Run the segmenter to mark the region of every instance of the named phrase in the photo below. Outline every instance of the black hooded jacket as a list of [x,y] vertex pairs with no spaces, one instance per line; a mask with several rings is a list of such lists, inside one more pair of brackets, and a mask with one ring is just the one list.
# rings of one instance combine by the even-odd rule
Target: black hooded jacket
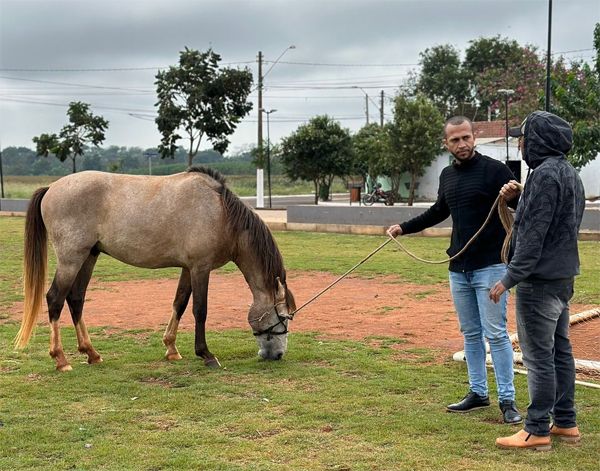
[[578,174],[565,157],[572,145],[572,130],[568,123],[557,116],[543,111],[537,111],[529,115],[525,123],[523,156],[531,171],[518,205],[513,230],[512,245],[514,252],[502,283],[507,289],[524,280],[554,280],[571,278],[579,273],[579,262],[577,239],[585,205],[584,187]]
[[[502,186],[514,177],[509,168],[504,164],[487,156],[475,152],[472,158],[461,163],[455,162],[443,170],[440,176],[437,201],[424,213],[410,220],[400,224],[403,234],[415,233],[439,223],[451,215],[453,225],[450,246],[447,251],[448,255],[452,256],[458,253],[483,224],[491,209]],[[497,210],[495,211],[486,227],[464,254],[449,263],[449,270],[455,272],[463,272],[476,270],[492,265],[501,263],[501,250],[506,233],[499,218]]]

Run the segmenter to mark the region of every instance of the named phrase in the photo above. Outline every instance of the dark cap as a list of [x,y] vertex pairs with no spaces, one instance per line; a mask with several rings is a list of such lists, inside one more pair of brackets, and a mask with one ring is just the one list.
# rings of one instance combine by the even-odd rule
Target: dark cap
[[521,123],[521,125],[517,127],[513,127],[509,128],[508,132],[508,136],[516,138],[521,137],[524,135],[527,118]]

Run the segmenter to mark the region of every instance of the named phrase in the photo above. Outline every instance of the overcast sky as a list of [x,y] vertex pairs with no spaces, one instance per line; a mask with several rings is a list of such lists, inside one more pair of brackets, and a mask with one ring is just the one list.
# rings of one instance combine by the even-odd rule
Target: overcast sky
[[[470,40],[498,35],[547,50],[548,0],[396,0],[392,1],[370,0],[249,0],[241,1],[219,0],[0,0],[0,146],[33,146],[31,138],[44,132],[58,132],[65,123],[68,102],[78,100],[90,103],[94,113],[103,115],[110,122],[104,145],[152,147],[158,145],[160,137],[153,120],[155,97],[154,77],[157,69],[176,64],[183,47],[205,50],[210,47],[222,56],[222,64],[250,68],[256,79],[258,50],[264,53],[264,73],[289,45],[293,45],[265,77],[264,108],[278,110],[270,115],[270,138],[275,143],[313,116],[327,113],[355,132],[365,123],[365,94],[369,95],[370,120],[379,120],[379,96],[381,89],[389,99],[411,70],[417,70],[420,52],[438,44],[452,44],[464,53]],[[600,21],[600,0],[553,0],[552,51],[574,59],[593,60],[593,25]],[[257,143],[257,104],[231,137],[230,153]],[[392,107],[386,102],[385,113],[389,119]],[[256,104],[256,91],[250,96]]]

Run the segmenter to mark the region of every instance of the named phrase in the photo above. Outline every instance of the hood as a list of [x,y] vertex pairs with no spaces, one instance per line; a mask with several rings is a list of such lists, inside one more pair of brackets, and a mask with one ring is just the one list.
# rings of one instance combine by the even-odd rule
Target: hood
[[523,158],[528,166],[533,169],[540,165],[545,159],[552,157],[560,157],[564,158],[571,148],[573,140],[572,129],[570,125],[563,119],[551,113],[543,111],[535,111],[528,116],[525,122],[524,131],[524,146]]

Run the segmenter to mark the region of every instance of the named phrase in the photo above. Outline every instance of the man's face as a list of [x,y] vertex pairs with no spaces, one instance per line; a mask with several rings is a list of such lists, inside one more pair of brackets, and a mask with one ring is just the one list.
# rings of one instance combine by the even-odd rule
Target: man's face
[[471,127],[471,123],[465,122],[459,125],[447,125],[446,130],[445,137],[443,141],[446,148],[458,161],[464,161],[469,159],[472,157],[475,144],[475,141]]

